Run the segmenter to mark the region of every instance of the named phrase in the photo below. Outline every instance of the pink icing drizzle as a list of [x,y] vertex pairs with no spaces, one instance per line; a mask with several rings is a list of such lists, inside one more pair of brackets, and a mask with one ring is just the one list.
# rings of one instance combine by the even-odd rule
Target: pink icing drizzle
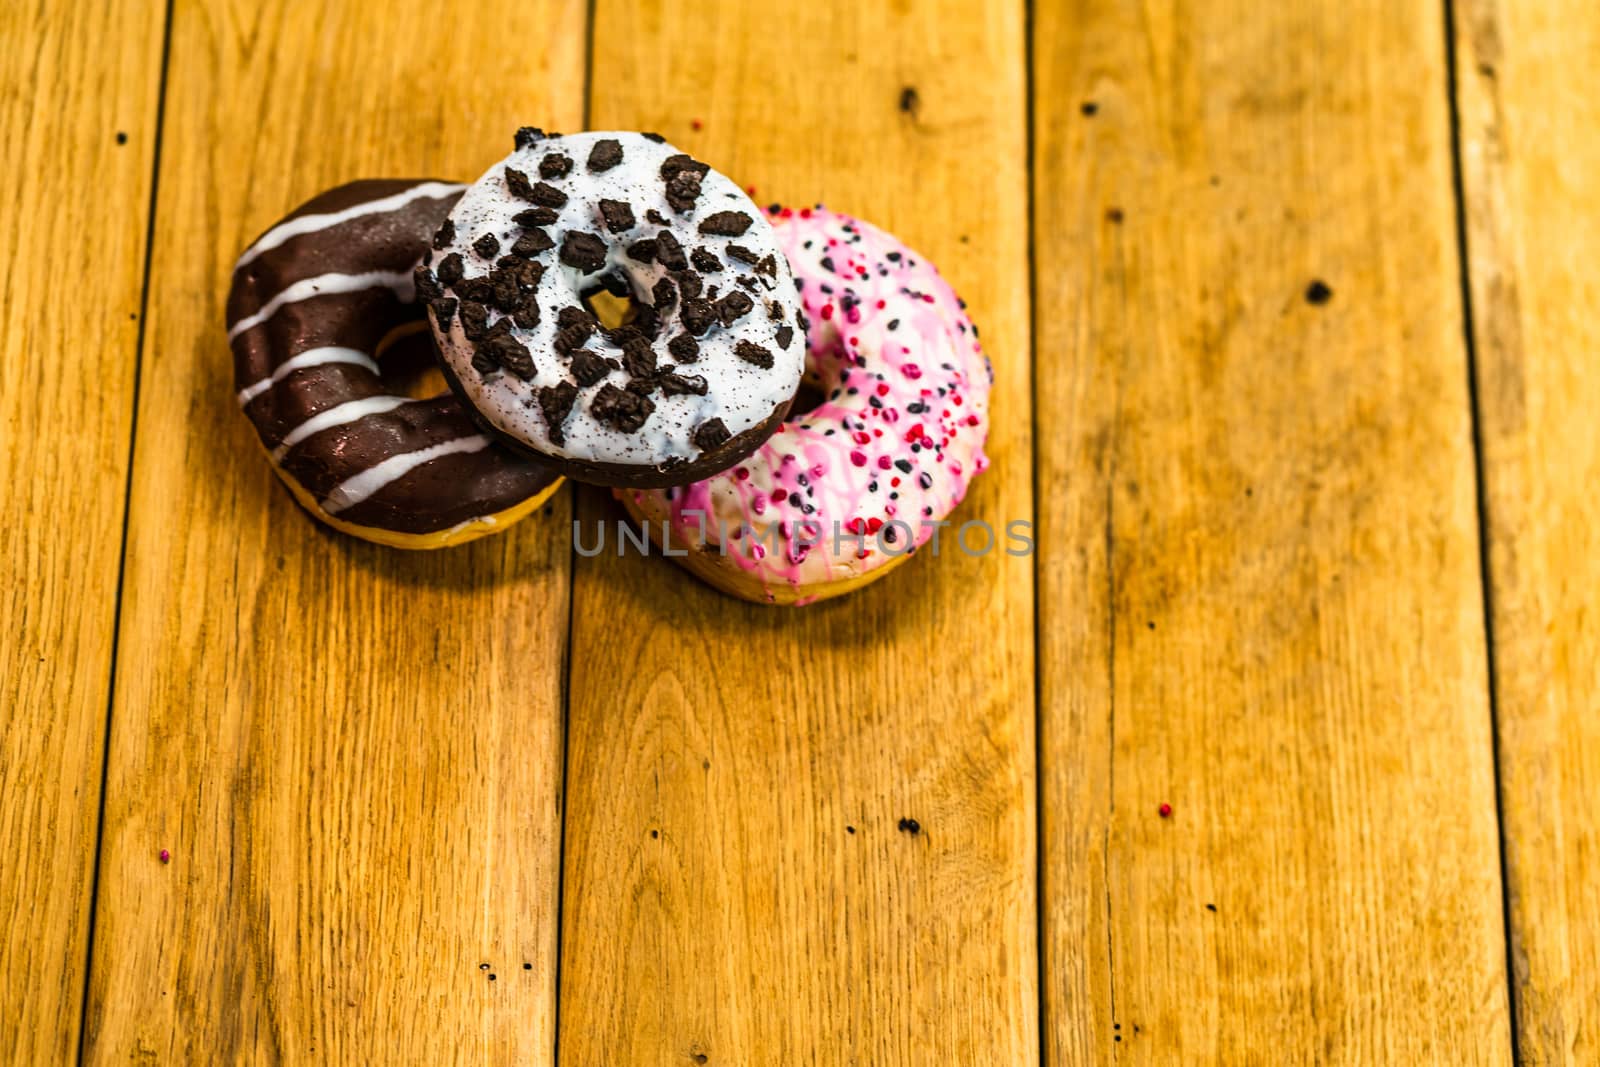
[[[992,373],[963,304],[932,264],[887,233],[854,218],[820,208],[771,210],[780,246],[791,263],[808,319],[806,377],[826,398],[815,410],[790,417],[756,453],[730,470],[683,488],[627,492],[647,522],[669,521],[681,542],[699,546],[703,521],[708,549],[719,548],[718,521],[727,528],[726,560],[757,575],[765,588],[781,583],[796,587],[858,576],[890,562],[907,549],[904,542],[879,546],[877,534],[895,519],[909,526],[914,547],[924,545],[935,531],[921,524],[945,519],[963,499],[972,477],[987,469],[988,402]],[[835,520],[844,534],[865,534],[864,548],[845,535],[835,555],[831,538]],[[812,546],[796,545],[790,533],[798,529],[819,540]],[[772,526],[779,527],[780,547],[772,551]],[[905,528],[892,531],[903,542]]]

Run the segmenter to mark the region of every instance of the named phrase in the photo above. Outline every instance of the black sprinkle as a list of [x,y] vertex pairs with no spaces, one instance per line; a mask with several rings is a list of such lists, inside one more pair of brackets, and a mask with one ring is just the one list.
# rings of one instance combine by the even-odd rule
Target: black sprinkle
[[1085,116],[1092,117],[1098,112],[1098,104],[1093,101],[1087,101],[1081,104],[1080,111]]
[[1333,291],[1322,279],[1315,279],[1310,283],[1305,291],[1305,298],[1308,303],[1319,306],[1327,304],[1333,296]]
[[919,822],[911,818],[900,818],[898,825],[898,829],[903,832],[907,832],[915,835],[920,833],[921,829]]
[[128,136],[126,132],[118,131],[115,137],[116,142],[119,146],[124,145],[128,142]]
[[909,114],[916,117],[920,107],[920,97],[918,92],[914,87],[908,86],[902,89],[899,99],[899,110],[903,113]]

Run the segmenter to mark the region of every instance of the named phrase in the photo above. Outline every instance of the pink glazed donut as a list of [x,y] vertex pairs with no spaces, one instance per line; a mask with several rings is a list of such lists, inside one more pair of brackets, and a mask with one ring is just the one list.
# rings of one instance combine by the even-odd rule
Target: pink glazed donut
[[931,263],[882,230],[822,207],[799,210],[770,208],[780,247],[790,260],[807,322],[805,381],[825,398],[815,409],[792,415],[760,449],[736,467],[680,488],[617,491],[626,509],[659,540],[665,535],[675,561],[724,592],[755,602],[801,605],[847,593],[882,576],[925,544],[963,499],[973,476],[987,469],[988,401],[993,374],[964,305]]

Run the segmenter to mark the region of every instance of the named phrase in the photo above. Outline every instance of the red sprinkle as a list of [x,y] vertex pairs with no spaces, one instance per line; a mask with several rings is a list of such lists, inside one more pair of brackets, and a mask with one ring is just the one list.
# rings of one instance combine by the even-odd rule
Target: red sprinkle
[[880,469],[887,470],[891,468],[892,464],[891,458],[887,455],[881,455],[877,461],[877,465]]
[[821,317],[825,320],[832,320],[834,309],[832,304],[828,304],[823,306],[820,313]]
[[1171,816],[1173,810],[1171,805],[1168,803],[1162,803],[1158,809],[1158,813],[1161,818],[1167,818]]
[[850,458],[853,464],[858,467],[866,466],[867,458],[865,454],[859,451],[852,450],[850,454]]
[[170,862],[170,851],[164,848],[159,851],[159,858],[162,863],[166,863]]
[[697,131],[703,129],[703,124],[701,120],[697,118],[691,120],[691,128]]
[[912,363],[907,363],[902,368],[902,372],[909,378],[914,380],[918,379],[923,375],[919,365]]
[[866,431],[855,431],[852,435],[854,441],[859,444],[868,444],[872,438]]
[[735,474],[736,478],[741,481],[749,480],[750,474],[748,468],[742,466],[735,469]]
[[876,388],[877,395],[881,397],[888,395],[890,388],[886,382],[880,382]]

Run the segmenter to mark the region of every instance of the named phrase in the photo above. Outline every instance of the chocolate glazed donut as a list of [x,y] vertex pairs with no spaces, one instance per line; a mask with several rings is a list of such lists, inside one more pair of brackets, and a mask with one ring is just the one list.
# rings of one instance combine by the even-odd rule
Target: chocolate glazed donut
[[452,393],[418,400],[403,393],[386,357],[396,342],[432,348],[421,307],[413,303],[412,268],[432,255],[427,244],[460,195],[461,185],[420,180],[373,180],[342,185],[307,202],[257,240],[236,263],[227,306],[227,327],[236,367],[237,400],[254,426],[278,474],[312,516],[342,531],[399,548],[438,548],[502,530],[539,506],[558,487],[560,476],[488,440]]

